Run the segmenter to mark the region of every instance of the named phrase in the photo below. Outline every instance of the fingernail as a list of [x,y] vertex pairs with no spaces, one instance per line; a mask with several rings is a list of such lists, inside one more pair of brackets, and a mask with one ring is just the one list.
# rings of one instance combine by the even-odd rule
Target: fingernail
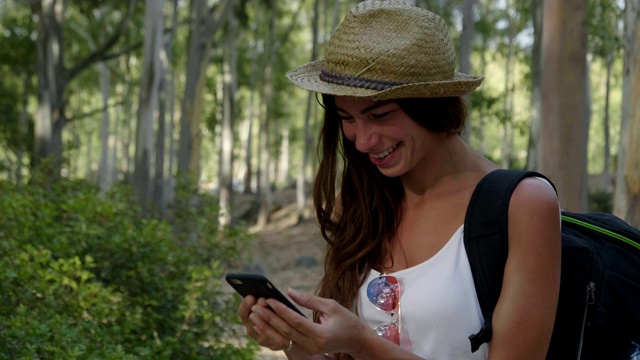
[[289,293],[295,296],[297,296],[301,294],[296,290],[294,288],[290,288],[289,286],[288,291]]

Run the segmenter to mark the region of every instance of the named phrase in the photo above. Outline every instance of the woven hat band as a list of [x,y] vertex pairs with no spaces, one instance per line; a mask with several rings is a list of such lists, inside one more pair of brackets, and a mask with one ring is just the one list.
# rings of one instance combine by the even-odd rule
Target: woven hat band
[[324,81],[340,85],[355,87],[380,91],[382,90],[386,90],[392,87],[402,85],[407,83],[373,79],[353,75],[337,73],[323,68],[320,73],[319,78]]

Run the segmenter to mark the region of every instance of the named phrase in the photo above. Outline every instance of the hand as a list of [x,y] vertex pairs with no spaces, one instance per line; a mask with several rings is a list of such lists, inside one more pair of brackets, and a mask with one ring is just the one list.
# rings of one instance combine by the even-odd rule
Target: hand
[[333,300],[323,298],[307,294],[302,294],[290,289],[288,293],[293,301],[306,308],[314,310],[320,314],[319,323],[315,323],[291,310],[279,302],[272,299],[266,300],[266,304],[271,307],[273,311],[259,302],[252,307],[253,314],[248,317],[256,324],[254,331],[265,337],[267,344],[277,343],[286,344],[289,338],[308,354],[317,354],[341,352],[346,353],[358,353],[364,342],[361,337],[373,333],[356,315]]
[[[260,345],[275,351],[286,349],[289,344],[290,339],[285,338],[274,330],[269,328],[269,324],[266,324],[262,321],[252,312],[252,308],[263,309],[261,312],[271,312],[265,300],[261,298],[256,300],[253,296],[249,295],[242,300],[238,310],[242,323],[245,327],[247,335],[257,341]],[[262,330],[258,330],[258,328],[262,328]]]
[[320,314],[319,323],[315,323],[273,299],[265,300],[260,298],[257,302],[252,298],[248,297],[244,299],[239,312],[249,335],[255,339],[262,345],[274,350],[283,350],[291,340],[295,346],[286,355],[291,359],[326,359],[324,354],[339,353],[347,353],[359,359],[378,359],[383,358],[406,359],[421,359],[414,354],[379,336],[353,313],[333,300],[296,292],[290,289],[288,293],[292,300],[303,307],[313,310]]

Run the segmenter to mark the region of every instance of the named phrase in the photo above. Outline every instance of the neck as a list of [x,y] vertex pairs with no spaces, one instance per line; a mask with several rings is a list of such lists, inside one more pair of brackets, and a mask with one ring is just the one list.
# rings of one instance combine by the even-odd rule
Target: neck
[[473,150],[457,135],[443,135],[437,137],[437,144],[432,147],[433,151],[410,172],[402,176],[401,180],[405,190],[405,199],[408,203],[412,201],[418,201],[423,198],[443,193],[462,190],[475,185],[483,175],[496,168],[497,166]]

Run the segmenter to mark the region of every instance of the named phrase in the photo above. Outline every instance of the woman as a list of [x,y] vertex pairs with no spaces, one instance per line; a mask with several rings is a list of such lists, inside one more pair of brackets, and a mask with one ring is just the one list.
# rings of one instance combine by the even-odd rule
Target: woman
[[[483,321],[462,239],[464,216],[473,190],[482,177],[499,167],[469,148],[461,138],[467,111],[461,97],[475,90],[484,78],[455,72],[455,58],[445,21],[434,14],[398,1],[364,1],[351,10],[328,43],[325,58],[286,73],[295,85],[321,93],[326,115],[320,136],[322,155],[314,189],[314,200],[321,231],[328,243],[324,274],[317,296],[289,291],[289,296],[300,305],[314,311],[314,323],[275,301],[246,297],[238,310],[248,335],[272,350],[284,350],[289,359],[319,359],[329,357],[367,359],[544,359],[553,328],[560,278],[560,229],[558,201],[552,187],[543,179],[529,178],[518,184],[509,206],[509,253],[500,297],[492,318],[492,340],[472,354],[467,337],[482,328]],[[337,174],[339,152],[344,157],[342,173]],[[335,186],[337,177],[341,178],[338,190]]]

